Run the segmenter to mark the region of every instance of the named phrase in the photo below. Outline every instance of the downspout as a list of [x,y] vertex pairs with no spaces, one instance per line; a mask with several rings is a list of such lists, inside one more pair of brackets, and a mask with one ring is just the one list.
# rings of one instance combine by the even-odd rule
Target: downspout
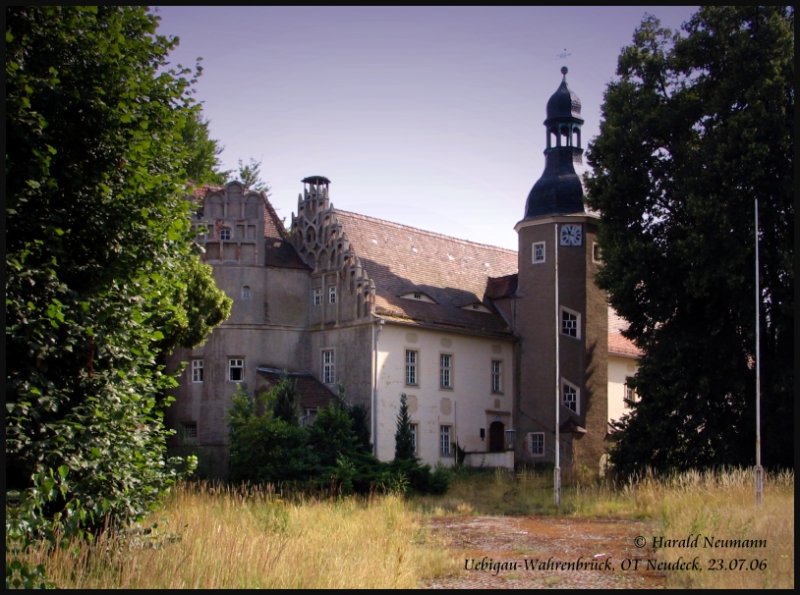
[[377,363],[378,349],[378,339],[382,325],[385,324],[383,320],[376,318],[373,312],[372,341],[372,401],[370,409],[371,411],[371,428],[373,448],[373,454],[378,457],[377,420],[377,383],[378,367]]

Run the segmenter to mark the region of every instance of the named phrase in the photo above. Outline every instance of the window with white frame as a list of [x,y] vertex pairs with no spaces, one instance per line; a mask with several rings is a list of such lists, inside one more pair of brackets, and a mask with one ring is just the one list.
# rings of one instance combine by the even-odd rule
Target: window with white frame
[[220,230],[220,240],[226,241],[230,241],[232,237],[232,232],[231,228],[227,227],[222,227]]
[[334,304],[336,303],[337,295],[337,289],[335,285],[331,285],[329,286],[328,287],[328,300],[330,304]]
[[440,452],[441,456],[452,456],[451,431],[451,425],[440,425]]
[[575,338],[580,338],[580,315],[576,312],[563,307],[561,309],[561,333],[567,336]]
[[537,457],[544,456],[545,452],[545,437],[544,432],[533,432],[528,434],[530,451],[531,455]]
[[498,360],[492,360],[491,365],[491,393],[502,393],[502,361]]
[[191,361],[191,379],[192,383],[202,383],[204,380],[204,361],[201,359],[195,359]]
[[313,289],[312,294],[312,302],[314,306],[318,306],[321,305],[322,297],[322,289],[318,287]]
[[562,397],[564,406],[579,414],[579,389],[574,385],[566,381],[562,381]]
[[244,358],[229,358],[228,363],[228,381],[238,383],[244,381]]
[[243,285],[241,289],[241,299],[244,301],[249,301],[251,297],[251,291],[250,286],[246,285]]
[[448,354],[440,354],[440,387],[444,389],[452,389],[452,355]]
[[418,445],[417,441],[418,431],[418,423],[410,423],[410,430],[413,447],[415,455],[418,451]]
[[335,365],[335,352],[331,349],[322,350],[322,375],[323,383],[328,384],[332,384],[336,382]]
[[536,264],[545,262],[545,242],[536,242],[532,244],[532,263]]
[[405,355],[405,384],[411,386],[415,386],[418,384],[417,377],[417,368],[418,352],[413,350],[406,350]]

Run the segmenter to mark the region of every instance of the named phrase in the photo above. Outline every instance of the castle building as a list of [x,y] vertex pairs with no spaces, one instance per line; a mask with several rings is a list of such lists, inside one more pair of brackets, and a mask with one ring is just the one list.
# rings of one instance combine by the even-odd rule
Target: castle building
[[582,185],[573,165],[582,157],[580,101],[567,86],[564,67],[562,83],[547,103],[545,171],[529,193],[523,217],[515,227],[520,242],[517,251],[467,241],[335,208],[330,198],[330,180],[322,176],[305,177],[291,225],[287,230],[264,194],[252,191],[236,182],[200,190],[192,223],[219,286],[235,301],[231,315],[201,346],[172,354],[171,369],[188,362],[166,422],[177,430],[171,450],[198,454],[203,475],[224,476],[227,468],[227,412],[237,387],[253,394],[267,389],[284,372],[296,380],[306,423],[340,391],[348,402],[363,404],[369,412],[373,451],[380,460],[391,460],[401,394],[406,394],[418,458],[431,465],[454,465],[458,453],[466,465],[514,468],[518,464],[554,463],[557,443],[561,466],[599,472],[604,459],[609,423],[626,411],[626,378],[634,373],[638,350],[619,334],[622,326],[593,280],[601,261],[597,238],[598,215],[585,209]]

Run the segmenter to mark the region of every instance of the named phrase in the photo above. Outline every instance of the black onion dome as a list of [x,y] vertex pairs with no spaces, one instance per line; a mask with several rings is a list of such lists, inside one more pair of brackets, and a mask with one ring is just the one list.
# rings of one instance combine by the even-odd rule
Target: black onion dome
[[[574,168],[575,161],[580,163],[582,152],[580,147],[579,130],[583,120],[578,117],[580,113],[580,100],[568,87],[566,81],[567,68],[563,67],[561,71],[564,76],[560,86],[547,102],[547,119],[544,124],[548,132],[548,145],[545,151],[545,169],[542,175],[532,188],[526,201],[525,218],[577,213],[585,211],[583,189],[580,179]],[[570,139],[563,145],[560,137],[563,130],[569,131]],[[555,146],[551,146],[551,136],[558,140]],[[573,130],[575,131],[577,143],[572,143]]]
[[533,186],[526,201],[525,218],[530,218],[549,215],[578,213],[584,211],[583,190],[581,182],[574,169],[572,153],[561,152],[548,155],[544,172],[540,179]]
[[561,71],[563,76],[560,86],[548,101],[546,109],[548,120],[559,118],[576,118],[580,119],[581,104],[579,98],[569,88],[566,81],[566,75],[568,71],[567,67],[562,67]]

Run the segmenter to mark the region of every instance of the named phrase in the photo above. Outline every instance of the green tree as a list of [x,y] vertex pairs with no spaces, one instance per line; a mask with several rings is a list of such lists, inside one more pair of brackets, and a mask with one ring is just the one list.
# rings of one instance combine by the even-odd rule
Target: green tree
[[593,173],[586,178],[589,205],[602,213],[599,235],[605,263],[596,280],[609,293],[611,305],[631,324],[626,335],[645,351],[632,384],[641,399],[622,421],[611,460],[621,473],[639,472],[646,466],[660,470],[754,463],[755,420],[755,283],[754,198],[759,200],[761,319],[762,428],[770,428],[762,440],[764,464],[774,466],[793,466],[793,371],[794,87],[794,8],[783,6],[716,6],[700,8],[684,26],[684,35],[664,29],[656,18],[647,16],[618,60],[617,79],[608,85],[604,98],[600,134],[589,146],[587,157]]
[[288,374],[284,373],[276,384],[270,388],[268,399],[272,404],[273,415],[276,419],[280,419],[292,425],[299,425],[300,406],[296,388],[296,383],[288,378]]
[[307,480],[317,467],[316,455],[307,447],[308,435],[306,429],[282,419],[275,417],[269,406],[269,398],[266,394],[261,398],[251,398],[238,386],[229,413],[230,459],[229,478],[238,481],[294,482]]
[[395,447],[395,461],[416,460],[410,416],[408,410],[406,393],[402,393],[400,397],[400,406],[396,422]]
[[188,152],[188,158],[186,166],[187,179],[199,185],[208,184],[222,184],[226,182],[232,173],[230,170],[220,170],[221,166],[219,156],[223,149],[215,139],[210,138],[209,129],[209,122],[203,117],[200,105],[194,105],[193,110],[193,117],[187,119],[181,131],[182,140]]
[[170,401],[165,395],[177,382],[161,365],[165,353],[176,345],[193,345],[230,312],[230,301],[214,285],[209,270],[193,252],[186,187],[191,151],[182,132],[198,116],[190,94],[193,82],[189,68],[170,69],[167,58],[177,41],[156,33],[158,19],[144,7],[112,6],[19,6],[6,9],[6,348],[6,478],[11,506],[7,510],[7,535],[21,543],[59,531],[67,537],[107,526],[114,528],[144,515],[179,477],[182,461],[167,458],[163,411]]
[[248,164],[244,165],[241,159],[238,162],[239,169],[238,174],[238,180],[245,186],[257,191],[263,191],[269,193],[270,189],[268,185],[261,179],[261,162],[251,158]]

